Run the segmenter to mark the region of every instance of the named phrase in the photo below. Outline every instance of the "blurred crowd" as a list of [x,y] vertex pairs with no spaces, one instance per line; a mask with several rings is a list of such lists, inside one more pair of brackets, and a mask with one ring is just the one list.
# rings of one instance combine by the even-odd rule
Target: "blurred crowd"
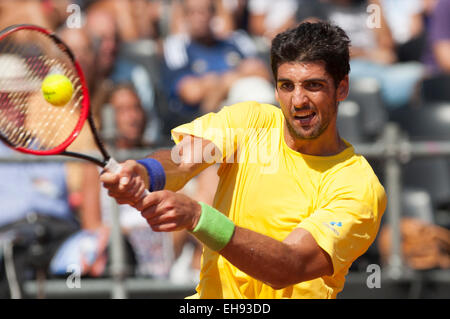
[[[352,118],[353,124],[362,125],[367,136],[374,139],[382,133],[384,120],[395,120],[402,111],[421,106],[425,100],[448,100],[450,65],[450,0],[116,0],[1,0],[0,5],[0,28],[15,24],[27,23],[39,25],[55,31],[62,40],[69,44],[85,73],[91,96],[91,106],[95,120],[109,146],[117,150],[130,150],[170,145],[170,129],[201,115],[240,101],[250,100],[277,105],[269,62],[270,41],[276,34],[303,21],[329,20],[342,27],[351,39],[351,86],[350,99],[369,109],[360,117]],[[28,164],[17,164],[15,171],[28,176],[21,179],[18,186],[34,196],[46,196],[48,203],[10,207],[4,203],[18,197],[8,185],[0,185],[1,210],[8,210],[7,214],[0,214],[0,230],[19,229],[34,236],[19,236],[16,253],[35,257],[19,257],[15,263],[19,278],[30,278],[29,269],[43,269],[47,276],[65,275],[69,264],[80,264],[84,276],[102,276],[108,273],[108,254],[112,204],[98,183],[99,169],[91,164],[72,164],[40,164],[36,169]],[[126,239],[127,261],[130,266],[128,274],[170,279],[179,282],[193,282],[198,279],[201,246],[185,232],[170,234],[153,233],[135,210],[120,206],[120,222]],[[182,191],[200,200],[211,204],[217,182],[216,167],[212,167],[186,186]],[[30,248],[38,244],[48,247],[40,255]],[[11,164],[0,164],[0,170],[12,175]],[[365,141],[350,131],[347,137],[352,142]],[[345,115],[353,114],[352,103],[342,106]],[[0,272],[0,283],[7,281],[7,272]],[[0,289],[11,295],[11,290],[2,285]],[[87,147],[80,142],[73,147]]]

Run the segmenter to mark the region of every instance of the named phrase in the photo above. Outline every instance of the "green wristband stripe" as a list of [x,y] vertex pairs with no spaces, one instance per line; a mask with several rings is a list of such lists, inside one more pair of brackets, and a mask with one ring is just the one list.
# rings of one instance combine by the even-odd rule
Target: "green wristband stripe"
[[202,202],[199,202],[202,208],[202,212],[199,220],[196,226],[192,232],[192,234],[209,248],[215,251],[219,251],[225,247],[231,239],[233,235],[235,227],[234,223],[230,219],[214,208]]

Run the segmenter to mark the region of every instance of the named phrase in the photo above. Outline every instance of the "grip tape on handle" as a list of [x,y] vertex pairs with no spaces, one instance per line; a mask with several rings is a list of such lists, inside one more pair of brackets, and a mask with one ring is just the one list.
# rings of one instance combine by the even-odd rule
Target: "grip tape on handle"
[[[120,164],[113,158],[111,157],[107,162],[105,166],[105,169],[112,173],[117,174],[119,174],[120,173],[122,168]],[[149,191],[148,189],[145,189],[142,197],[144,197],[151,193]]]

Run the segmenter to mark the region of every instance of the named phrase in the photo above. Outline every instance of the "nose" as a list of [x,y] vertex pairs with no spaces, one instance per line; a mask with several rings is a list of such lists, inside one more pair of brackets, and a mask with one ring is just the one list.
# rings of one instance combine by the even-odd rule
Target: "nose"
[[309,104],[309,100],[307,95],[305,91],[300,85],[296,85],[294,90],[292,94],[292,98],[291,103],[292,101],[292,106],[297,109]]

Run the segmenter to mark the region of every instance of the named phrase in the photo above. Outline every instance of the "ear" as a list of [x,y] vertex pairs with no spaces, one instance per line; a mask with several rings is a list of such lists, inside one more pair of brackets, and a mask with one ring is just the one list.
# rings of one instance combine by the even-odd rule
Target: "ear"
[[277,86],[275,84],[275,90],[274,88],[275,92],[275,98],[278,103],[279,103],[279,98]]
[[350,76],[346,75],[343,80],[341,80],[337,89],[337,101],[339,102],[343,101],[347,98],[349,91],[349,77]]

